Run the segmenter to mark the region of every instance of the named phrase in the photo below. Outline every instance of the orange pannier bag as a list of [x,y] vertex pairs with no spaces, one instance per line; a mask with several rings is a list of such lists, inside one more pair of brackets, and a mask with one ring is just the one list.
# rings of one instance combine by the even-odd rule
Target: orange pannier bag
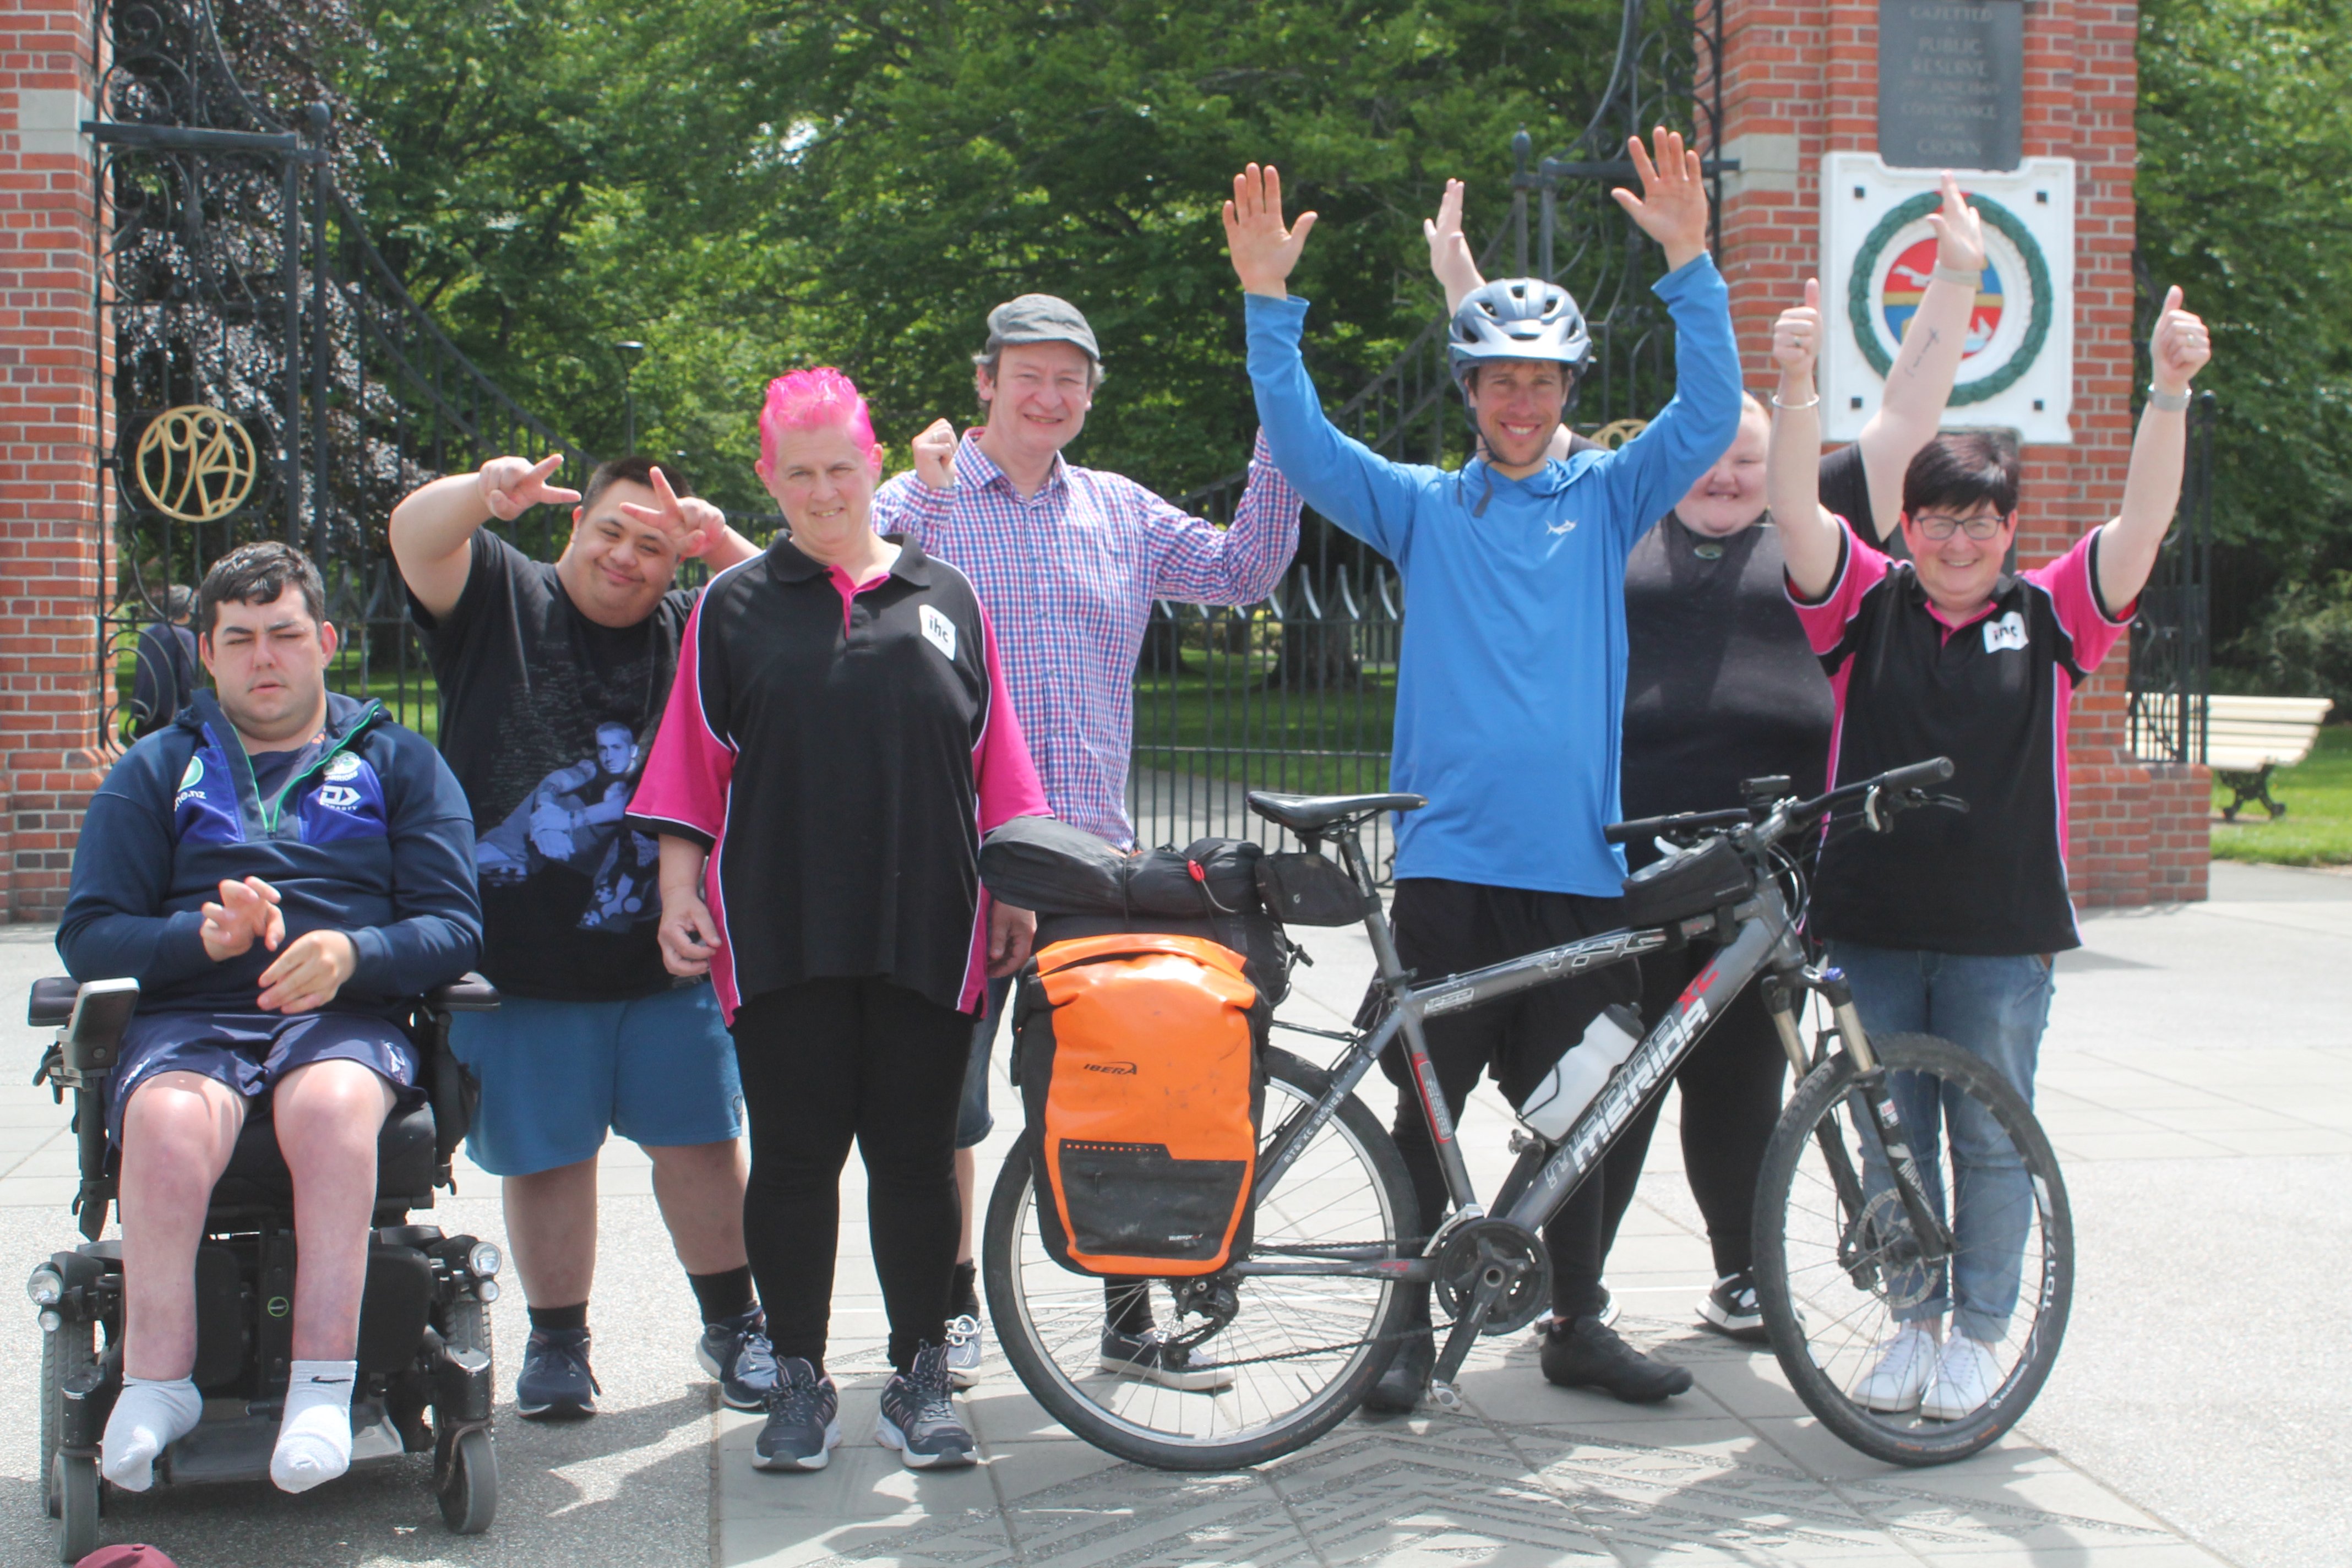
[[1264,1089],[1254,1018],[1258,998],[1237,952],[1204,939],[1165,935],[1115,934],[1054,942],[1041,951],[1023,976],[1015,1013],[1014,1075],[1023,1093],[1043,1240],[1056,1262],[1078,1273],[1120,1276],[1193,1276],[1215,1272],[1244,1247]]

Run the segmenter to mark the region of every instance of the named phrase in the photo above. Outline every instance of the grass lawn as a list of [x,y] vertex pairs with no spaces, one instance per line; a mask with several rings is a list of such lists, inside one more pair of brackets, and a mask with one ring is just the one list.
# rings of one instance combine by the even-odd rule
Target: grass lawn
[[[2249,804],[2235,823],[2214,822],[2211,851],[2215,858],[2285,865],[2311,866],[2352,864],[2352,725],[2324,726],[2312,753],[2300,765],[2273,773],[2270,794],[2288,807],[2286,816],[2270,821],[2260,804]],[[2231,801],[2233,793],[2216,780],[2216,808]]]

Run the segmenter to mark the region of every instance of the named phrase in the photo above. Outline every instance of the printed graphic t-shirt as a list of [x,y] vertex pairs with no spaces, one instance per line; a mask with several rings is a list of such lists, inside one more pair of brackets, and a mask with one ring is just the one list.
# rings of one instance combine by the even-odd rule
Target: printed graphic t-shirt
[[604,627],[582,616],[562,586],[556,572],[485,530],[475,533],[467,584],[451,614],[437,620],[410,595],[411,616],[423,630],[442,700],[440,744],[473,809],[485,931],[481,971],[502,990],[518,995],[562,1000],[620,1000],[657,994],[672,984],[655,942],[659,915],[656,842],[622,821],[675,675],[680,636],[695,602],[692,589],[667,593],[646,620],[626,628]]

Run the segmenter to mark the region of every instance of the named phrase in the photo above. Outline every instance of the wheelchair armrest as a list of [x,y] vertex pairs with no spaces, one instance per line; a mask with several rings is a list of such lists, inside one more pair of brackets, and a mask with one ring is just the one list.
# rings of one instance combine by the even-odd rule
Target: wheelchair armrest
[[469,972],[458,980],[434,988],[425,996],[425,1005],[430,1010],[447,1013],[496,1011],[499,1004],[499,993],[491,984],[478,973]]
[[34,1027],[56,1027],[64,1026],[69,1019],[79,986],[77,982],[64,975],[37,979],[32,984],[27,1011],[27,1023]]

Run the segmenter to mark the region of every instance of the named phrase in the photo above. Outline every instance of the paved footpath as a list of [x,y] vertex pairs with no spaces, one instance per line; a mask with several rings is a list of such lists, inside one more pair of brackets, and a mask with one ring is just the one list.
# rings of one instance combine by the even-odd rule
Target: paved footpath
[[[2064,1355],[2020,1434],[1971,1462],[1922,1472],[1876,1465],[1822,1432],[1788,1391],[1772,1359],[1697,1331],[1689,1310],[1712,1271],[1667,1128],[1609,1272],[1633,1339],[1694,1370],[1694,1394],[1643,1409],[1543,1384],[1526,1336],[1485,1342],[1464,1381],[1471,1409],[1458,1416],[1352,1420],[1309,1450],[1249,1474],[1181,1478],[1116,1462],[1053,1426],[996,1358],[966,1405],[987,1458],[975,1471],[917,1478],[871,1442],[882,1330],[855,1163],[844,1184],[845,1245],[835,1329],[848,1441],[821,1475],[761,1476],[747,1465],[753,1421],[719,1411],[691,1361],[692,1314],[634,1151],[607,1152],[604,1257],[593,1310],[604,1415],[558,1429],[499,1416],[504,1505],[490,1535],[460,1542],[443,1532],[420,1476],[396,1468],[291,1500],[261,1486],[126,1500],[110,1518],[107,1538],[155,1541],[187,1568],[236,1564],[2024,1564],[2117,1568],[2226,1563],[2282,1568],[2351,1561],[2352,1318],[2341,1306],[2352,1258],[2352,878],[2217,865],[2212,903],[2092,919],[2084,951],[2067,955],[2041,1070],[2040,1110],[2063,1161],[2076,1215],[2081,1275]],[[70,1145],[46,1093],[24,1088],[39,1044],[16,1019],[25,981],[55,966],[45,931],[0,927],[0,1255],[26,1268],[69,1236]],[[0,1563],[47,1560],[32,1477],[37,1340],[29,1308],[0,1353],[0,1400],[23,1415],[0,1426]],[[1308,1024],[1344,1021],[1370,967],[1360,932],[1318,932],[1290,1016]],[[502,1238],[492,1181],[469,1172],[437,1213],[443,1225]],[[1507,1162],[1500,1103],[1482,1097],[1464,1125],[1483,1191]],[[503,1394],[525,1330],[517,1292],[498,1308]],[[997,1154],[1014,1131],[1000,1061]]]

